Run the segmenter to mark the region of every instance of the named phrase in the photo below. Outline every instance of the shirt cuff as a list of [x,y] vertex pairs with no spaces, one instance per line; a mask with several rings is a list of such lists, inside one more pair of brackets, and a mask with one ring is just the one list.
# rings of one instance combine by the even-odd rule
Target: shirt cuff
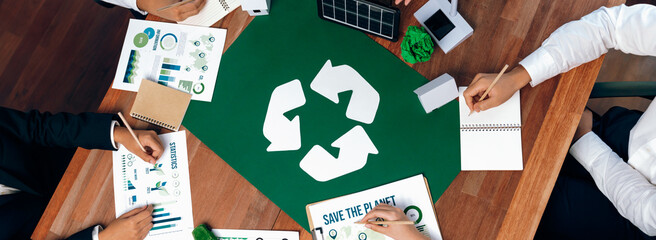
[[548,51],[541,47],[522,60],[519,64],[523,66],[531,77],[530,85],[534,87],[539,84],[548,79],[555,76],[560,73],[556,67],[555,61]]
[[92,231],[92,240],[99,240],[99,236],[98,236],[100,231],[104,230],[102,226],[100,225],[96,225]]
[[114,130],[116,126],[120,126],[119,125],[118,121],[114,120],[111,123],[110,132],[110,136],[112,145],[116,151],[117,149],[118,151],[118,145],[115,141],[114,134]]
[[609,148],[605,142],[598,137],[595,133],[591,131],[583,136],[573,144],[569,151],[572,156],[583,166],[589,171],[595,160],[596,160],[603,154],[607,152],[612,152],[612,149]]
[[145,15],[148,13],[145,11],[140,10],[137,5],[137,0],[102,0],[102,1],[116,5],[127,8],[129,8],[142,14]]

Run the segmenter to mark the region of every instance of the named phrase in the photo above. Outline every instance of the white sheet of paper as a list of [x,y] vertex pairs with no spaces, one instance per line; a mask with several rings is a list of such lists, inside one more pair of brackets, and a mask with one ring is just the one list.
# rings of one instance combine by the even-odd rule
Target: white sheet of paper
[[338,157],[334,157],[322,147],[320,145],[316,145],[304,156],[299,165],[305,172],[318,181],[325,182],[358,170],[362,168],[366,165],[369,154],[378,154],[378,150],[370,139],[363,127],[359,125],[354,127],[332,143],[331,146],[340,149]]
[[226,30],[222,29],[182,25],[169,23],[130,19],[130,21],[112,87],[116,89],[137,92],[143,78],[192,94],[192,100],[211,101],[213,94],[226,37]]
[[285,240],[299,240],[299,233],[294,231],[283,231],[261,230],[249,230],[227,229],[212,229],[212,232],[221,240]]
[[154,226],[145,239],[193,239],[191,233],[194,229],[190,186],[186,136],[184,131],[175,132],[159,135],[161,141],[165,148],[164,153],[155,166],[145,162],[121,145],[117,151],[113,152],[113,166],[114,194],[116,217],[133,209],[150,204],[154,204],[153,219]]
[[311,83],[311,89],[335,103],[339,102],[338,94],[347,91],[353,91],[347,108],[346,115],[349,119],[355,120],[363,123],[370,124],[374,121],[380,100],[378,92],[353,68],[347,65],[332,66],[331,60],[327,61]]
[[422,230],[421,232],[434,240],[438,240],[442,239],[436,216],[435,215],[433,205],[426,187],[423,175],[420,174],[415,176],[384,185],[360,192],[340,197],[315,204],[309,206],[308,211],[310,213],[314,228],[322,227],[324,239],[337,240],[346,240],[361,239],[363,232],[366,239],[392,239],[381,234],[373,232],[367,228],[363,229],[362,225],[354,226],[356,221],[360,221],[364,215],[381,202],[400,208],[405,211],[409,219],[416,222],[415,227]]
[[191,16],[183,21],[177,22],[181,24],[209,27],[240,6],[240,0],[207,0],[205,5],[197,15]]
[[272,92],[265,119],[263,127],[263,134],[271,143],[267,149],[268,152],[298,150],[301,146],[300,117],[296,115],[291,121],[284,116],[284,113],[304,105],[306,101],[301,82],[297,79],[276,87]]
[[323,240],[357,240],[362,239],[369,240],[373,239],[380,240],[394,240],[394,239],[383,234],[374,231],[370,229],[366,228],[364,224],[346,223],[336,224],[329,229],[323,230],[322,234]]
[[507,125],[521,126],[521,112],[519,90],[507,101],[497,107],[489,109],[485,111],[475,112],[469,116],[470,111],[463,97],[463,93],[467,87],[459,87],[459,102],[460,122],[461,126],[472,125],[487,125],[491,124],[502,125],[502,124]]
[[461,170],[466,171],[484,171],[507,170],[523,170],[521,135],[521,131],[517,130],[513,131],[506,131],[486,132],[482,131],[476,132],[461,130]]
[[[363,127],[357,125],[333,142],[332,147],[340,148],[339,157],[334,157],[319,145],[315,145],[305,156],[299,165],[302,169],[317,181],[327,181],[360,169],[365,166],[369,154],[375,154],[379,152],[368,136]],[[327,61],[311,83],[311,89],[335,103],[339,102],[338,93],[346,91],[353,91],[346,113],[348,118],[365,123],[372,123],[375,117],[380,99],[378,92],[350,66],[344,65],[333,67],[331,61]],[[291,121],[283,114],[304,105],[306,101],[301,82],[297,79],[277,86],[272,92],[266,114],[263,127],[263,134],[271,143],[267,149],[268,152],[298,150],[301,146],[300,117],[295,115]]]
[[[460,115],[461,170],[467,171],[516,170],[523,170],[523,164],[521,134],[521,126],[520,101],[519,92],[515,93],[509,100],[498,107],[476,113],[469,116],[469,110],[462,96],[466,86],[459,89],[460,95],[459,103]],[[488,129],[474,129],[471,127],[485,127]]]

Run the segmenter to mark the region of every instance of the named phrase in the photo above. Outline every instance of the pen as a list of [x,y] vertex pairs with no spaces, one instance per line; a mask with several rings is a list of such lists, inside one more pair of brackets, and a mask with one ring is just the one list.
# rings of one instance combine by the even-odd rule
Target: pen
[[414,224],[414,221],[370,221],[366,222],[355,222],[355,224],[375,224],[379,225],[383,224],[387,225],[400,224]]
[[157,10],[158,12],[161,11],[174,7],[176,7],[183,4],[193,1],[195,0],[185,0],[178,2],[158,9]]
[[124,124],[134,139],[136,141],[143,152],[147,152],[140,142],[139,141],[136,135],[133,131],[132,129],[126,120],[121,112],[118,112],[118,114]]

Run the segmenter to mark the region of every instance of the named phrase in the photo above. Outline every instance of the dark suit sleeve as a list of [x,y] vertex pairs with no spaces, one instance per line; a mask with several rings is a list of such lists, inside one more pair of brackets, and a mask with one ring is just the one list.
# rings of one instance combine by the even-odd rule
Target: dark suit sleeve
[[115,6],[116,5],[110,4],[112,3],[105,2],[101,0],[94,0],[95,2],[104,7],[111,8]]
[[[142,19],[142,20],[146,18],[146,15],[143,15],[143,14],[132,9],[130,9],[130,11],[133,15],[134,17],[138,19]],[[100,0],[94,0],[95,2],[104,7],[111,8],[115,6],[116,5]]]
[[74,234],[66,239],[67,240],[91,240],[92,238],[92,232],[95,227],[96,226],[93,226],[88,228]]
[[77,147],[81,147],[89,149],[98,149],[113,150],[110,133],[114,114],[86,113],[76,115],[68,113],[60,113],[56,114],[44,113],[40,113],[35,110],[27,112],[22,112],[6,108],[0,107],[0,132],[10,136],[14,136],[17,140],[25,143],[50,147],[72,148]]

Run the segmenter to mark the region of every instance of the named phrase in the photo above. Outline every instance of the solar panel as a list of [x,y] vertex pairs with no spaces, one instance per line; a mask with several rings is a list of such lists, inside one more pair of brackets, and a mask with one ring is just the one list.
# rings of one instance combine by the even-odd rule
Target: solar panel
[[398,40],[400,12],[398,9],[388,7],[365,0],[317,0],[319,17],[325,20],[348,26],[349,27],[387,39],[394,42]]

